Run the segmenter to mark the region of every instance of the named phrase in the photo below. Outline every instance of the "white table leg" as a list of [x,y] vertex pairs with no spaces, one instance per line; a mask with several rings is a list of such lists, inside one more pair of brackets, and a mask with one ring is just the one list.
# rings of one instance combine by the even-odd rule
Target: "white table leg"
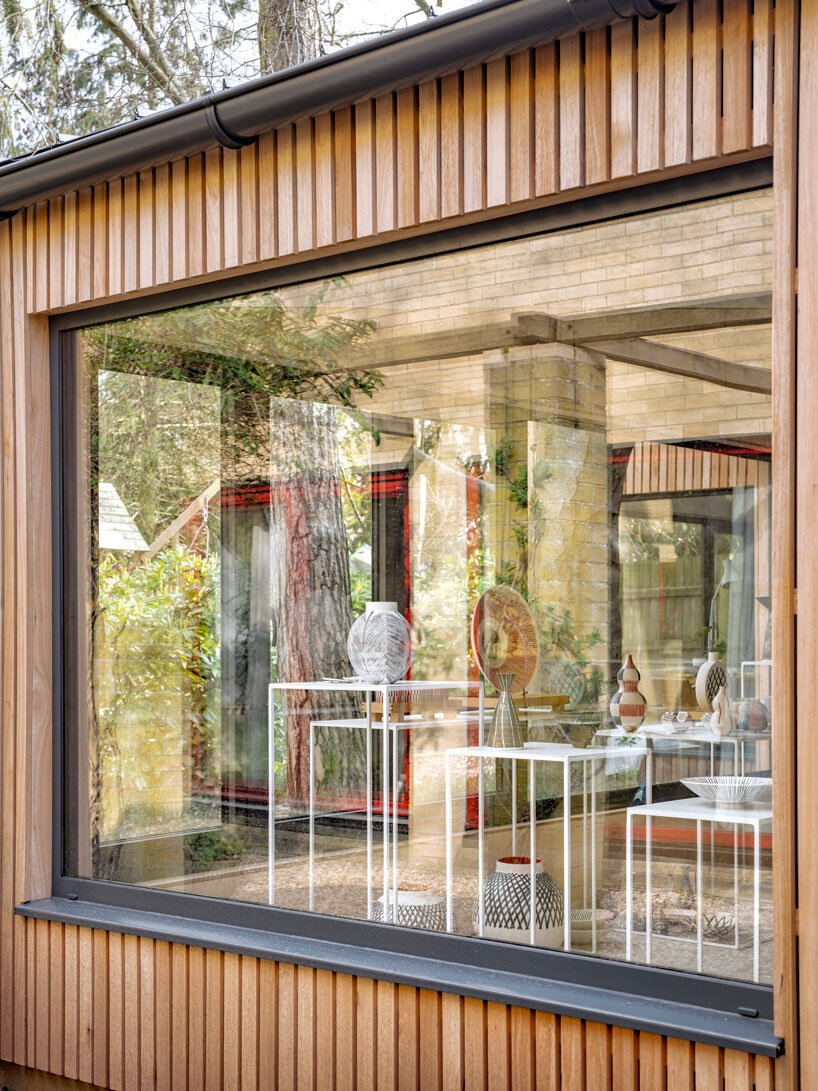
[[275,766],[275,690],[270,686],[268,700],[268,904],[273,906],[275,894]]
[[484,759],[481,754],[478,758],[478,893],[479,915],[479,936],[483,938],[484,932],[485,902],[484,877],[484,835],[485,831],[484,814]]
[[652,803],[652,788],[653,790],[652,775],[653,751],[651,745],[648,743],[645,758],[646,788],[646,804],[649,805]]
[[[702,916],[703,894],[702,888],[703,884],[702,851],[702,819],[696,819],[697,845],[697,889],[696,893],[697,903],[697,966],[698,972],[702,973],[702,957],[703,939]],[[712,823],[711,825],[711,847],[712,845]]]
[[367,919],[372,920],[372,882],[373,848],[373,776],[372,761],[373,755],[372,744],[373,740],[372,731],[372,711],[371,692],[366,692],[366,717],[367,721],[366,734],[366,809],[367,853]]
[[450,755],[447,750],[445,754],[445,806],[446,840],[445,850],[446,856],[446,924],[448,933],[453,931],[453,831],[452,808],[451,767]]
[[738,898],[739,894],[739,876],[738,853],[738,844],[739,826],[737,822],[734,826],[734,947],[738,950],[739,942],[739,902]]
[[597,909],[596,904],[597,900],[596,883],[596,792],[595,787],[594,764],[592,759],[591,766],[591,886],[592,934],[592,952],[596,954],[597,946]]
[[314,854],[315,796],[314,753],[315,732],[314,723],[310,720],[309,745],[309,889],[309,910],[314,911]]
[[384,693],[382,693],[382,715],[381,728],[383,733],[382,742],[382,811],[383,833],[383,902],[384,906],[383,919],[387,923],[391,918],[391,905],[389,895],[389,760],[388,712],[384,699]]
[[528,789],[529,793],[530,843],[529,849],[530,859],[530,943],[534,947],[536,939],[536,814],[535,791],[535,763],[533,759],[529,759]]
[[479,708],[478,739],[478,743],[481,748],[484,744],[484,714],[485,716],[484,700],[485,694],[483,681],[478,683],[478,704]]
[[648,966],[651,962],[652,914],[652,819],[650,815],[645,815],[645,854],[646,876],[646,918],[645,941],[645,961]]
[[584,759],[582,763],[583,783],[583,821],[582,825],[583,833],[583,909],[588,908],[587,895],[587,858],[588,854],[587,835],[587,795],[588,791],[587,768],[588,762]]
[[[392,779],[393,793],[392,822],[392,896],[394,900],[393,913],[393,922],[398,924],[398,848],[399,826],[398,791],[399,758],[398,743],[398,731],[396,727],[391,729],[392,739]],[[388,736],[390,731],[388,701],[388,696],[384,708],[385,724],[384,729]]]
[[754,919],[753,923],[754,931],[753,981],[757,983],[759,979],[760,959],[760,823],[756,821],[753,826],[754,838],[754,876],[753,909]]
[[514,758],[511,759],[512,787],[512,855],[516,855],[517,851],[517,760]]
[[563,846],[564,856],[564,950],[571,951],[571,785],[570,762],[564,758],[564,842]]
[[630,949],[633,942],[634,924],[633,920],[634,910],[634,814],[629,807],[625,817],[625,959],[630,962]]

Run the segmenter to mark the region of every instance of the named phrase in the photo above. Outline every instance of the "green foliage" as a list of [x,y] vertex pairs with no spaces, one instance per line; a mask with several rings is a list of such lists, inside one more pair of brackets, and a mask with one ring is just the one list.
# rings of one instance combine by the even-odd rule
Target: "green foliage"
[[[188,738],[187,759],[190,766],[195,761],[201,782],[215,786],[220,782],[218,743],[220,733],[219,692],[220,651],[218,635],[219,571],[218,561],[181,546],[163,551],[146,563],[126,566],[112,553],[102,553],[99,566],[95,636],[96,660],[95,694],[102,784],[116,787],[120,799],[126,801],[134,791],[147,794],[141,806],[150,808],[151,777],[156,776],[168,745],[175,746],[183,729]],[[102,815],[106,834],[128,835],[135,817],[127,802],[123,803],[115,831]],[[141,821],[150,821],[147,810]]]
[[244,848],[240,841],[225,835],[223,831],[214,830],[196,833],[186,837],[184,844],[185,870],[188,874],[211,870],[214,864],[235,859],[243,854]]

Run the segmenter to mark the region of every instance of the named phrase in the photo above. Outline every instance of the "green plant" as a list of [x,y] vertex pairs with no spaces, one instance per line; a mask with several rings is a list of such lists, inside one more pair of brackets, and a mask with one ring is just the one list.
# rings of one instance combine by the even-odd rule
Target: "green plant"
[[196,873],[210,870],[214,864],[239,857],[245,850],[239,841],[228,837],[222,831],[215,830],[196,833],[186,837],[184,843],[185,873]]

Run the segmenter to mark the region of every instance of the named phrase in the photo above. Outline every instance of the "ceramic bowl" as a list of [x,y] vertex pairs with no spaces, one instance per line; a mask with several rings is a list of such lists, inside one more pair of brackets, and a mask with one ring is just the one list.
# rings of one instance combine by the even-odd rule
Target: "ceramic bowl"
[[742,806],[754,803],[771,801],[772,786],[771,777],[721,776],[719,777],[702,777],[683,779],[681,783],[696,795],[705,800],[724,806]]

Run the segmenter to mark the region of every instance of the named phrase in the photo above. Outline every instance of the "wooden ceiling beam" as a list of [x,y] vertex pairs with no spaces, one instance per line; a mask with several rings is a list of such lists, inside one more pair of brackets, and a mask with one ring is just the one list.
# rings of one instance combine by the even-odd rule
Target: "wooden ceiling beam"
[[728,388],[769,395],[771,391],[771,372],[763,368],[731,362],[704,354],[637,338],[623,338],[595,342],[593,347],[610,359],[654,370],[707,382]]
[[771,292],[716,297],[681,303],[659,304],[617,311],[610,311],[560,318],[539,312],[519,312],[512,315],[522,332],[546,332],[553,324],[556,333],[551,339],[570,344],[581,344],[624,337],[646,337],[765,324],[771,321],[772,305]]

